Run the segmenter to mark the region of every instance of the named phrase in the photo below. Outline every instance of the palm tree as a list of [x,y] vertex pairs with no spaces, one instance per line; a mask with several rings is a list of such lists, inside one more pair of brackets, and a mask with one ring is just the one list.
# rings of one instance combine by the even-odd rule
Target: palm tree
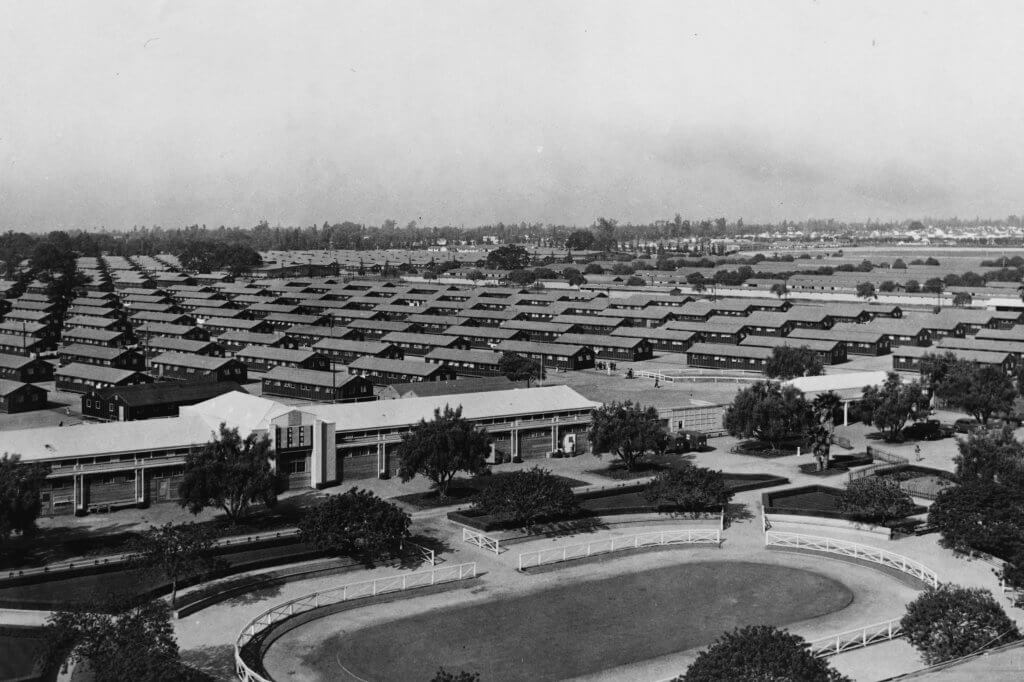
[[823,471],[828,469],[830,465],[830,449],[834,434],[834,415],[840,404],[838,396],[831,390],[815,397],[812,403],[812,409],[815,419],[811,431],[813,442],[813,449],[818,471]]

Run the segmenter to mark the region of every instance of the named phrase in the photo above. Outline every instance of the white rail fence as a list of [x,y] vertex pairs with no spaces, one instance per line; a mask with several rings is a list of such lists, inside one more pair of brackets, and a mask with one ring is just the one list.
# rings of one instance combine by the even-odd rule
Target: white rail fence
[[767,530],[765,534],[765,544],[769,547],[778,547],[833,554],[880,565],[909,575],[933,587],[938,585],[939,579],[936,573],[919,562],[898,554],[885,550],[858,543],[826,537]]
[[677,544],[721,544],[721,529],[678,529],[624,536],[618,536],[590,542],[520,553],[517,566],[520,571],[534,567],[614,552],[653,546]]
[[252,669],[243,658],[242,651],[245,646],[280,622],[297,615],[327,606],[388,593],[399,592],[472,578],[476,577],[476,562],[471,562],[412,573],[407,573],[371,580],[353,583],[311,594],[280,604],[262,613],[244,627],[237,637],[234,648],[236,674],[241,682],[273,682]]
[[828,637],[816,639],[809,642],[811,653],[818,657],[825,657],[835,655],[845,651],[865,647],[871,644],[897,639],[902,636],[902,632],[899,619],[898,618],[853,629]]
[[662,383],[743,383],[755,383],[761,379],[751,376],[716,374],[707,374],[675,375],[647,370],[634,370],[634,378],[644,378],[655,379]]
[[483,549],[499,554],[501,550],[500,547],[500,540],[472,530],[467,528],[463,528],[463,541],[477,546]]
[[436,565],[436,560],[435,551],[411,541],[405,539],[402,544],[403,551],[406,547],[410,548],[411,552],[419,555],[424,561],[432,566]]

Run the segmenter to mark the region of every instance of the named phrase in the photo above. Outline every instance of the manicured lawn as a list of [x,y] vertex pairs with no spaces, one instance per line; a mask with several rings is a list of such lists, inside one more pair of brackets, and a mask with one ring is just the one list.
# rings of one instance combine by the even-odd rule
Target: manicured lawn
[[839,511],[838,500],[838,494],[826,491],[813,490],[811,491],[801,492],[790,495],[786,494],[774,493],[772,504],[774,508],[834,512]]
[[40,657],[44,646],[44,637],[40,628],[30,628],[8,627],[0,627],[0,680],[29,679],[33,672],[36,660]]
[[[166,587],[169,593],[169,584],[160,572],[138,568],[130,568],[91,575],[82,575],[36,583],[0,588],[0,605],[12,608],[58,608],[72,604],[88,604],[109,599],[129,599],[153,590]],[[222,558],[228,566],[236,572],[250,566],[273,562],[286,563],[290,558],[309,554],[313,548],[297,543],[256,548],[225,554]]]
[[[673,566],[562,586],[514,598],[426,613],[329,637],[302,657],[323,679],[353,680],[341,667],[366,680],[416,680],[428,678],[438,667],[479,672],[483,680],[529,681],[566,679],[706,645],[731,628],[748,624],[784,625],[837,611],[851,603],[853,595],[844,585],[816,573],[786,567],[738,562],[709,562]],[[283,646],[303,651],[309,646],[303,635],[328,628],[347,629],[344,613],[298,627],[271,645],[267,659]]]
[[[447,498],[442,500],[435,491],[408,494],[393,498],[420,509],[425,509],[464,504],[493,481],[501,477],[511,475],[511,471],[466,479],[458,478],[452,481],[448,489]],[[570,487],[577,487],[587,485],[584,481],[561,476],[554,477],[568,483]]]

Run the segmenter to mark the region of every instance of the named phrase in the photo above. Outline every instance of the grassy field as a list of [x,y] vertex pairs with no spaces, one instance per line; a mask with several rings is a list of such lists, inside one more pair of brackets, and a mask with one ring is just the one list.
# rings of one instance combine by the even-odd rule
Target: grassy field
[[[844,585],[816,573],[785,567],[739,562],[710,562],[675,566],[563,586],[505,600],[431,612],[332,637],[308,653],[305,660],[327,680],[353,680],[352,674],[369,681],[427,679],[438,667],[479,672],[483,680],[533,681],[566,679],[705,645],[733,627],[749,624],[787,624],[841,610],[854,598]],[[302,632],[324,626],[314,621],[287,634],[270,647],[269,658],[277,647],[306,648]]]

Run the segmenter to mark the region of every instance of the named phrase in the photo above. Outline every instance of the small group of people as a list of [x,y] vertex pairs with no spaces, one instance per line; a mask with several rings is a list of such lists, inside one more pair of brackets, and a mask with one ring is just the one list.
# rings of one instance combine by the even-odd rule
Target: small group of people
[[617,368],[617,363],[611,362],[598,361],[595,365],[597,369],[602,370],[608,370],[615,371]]

